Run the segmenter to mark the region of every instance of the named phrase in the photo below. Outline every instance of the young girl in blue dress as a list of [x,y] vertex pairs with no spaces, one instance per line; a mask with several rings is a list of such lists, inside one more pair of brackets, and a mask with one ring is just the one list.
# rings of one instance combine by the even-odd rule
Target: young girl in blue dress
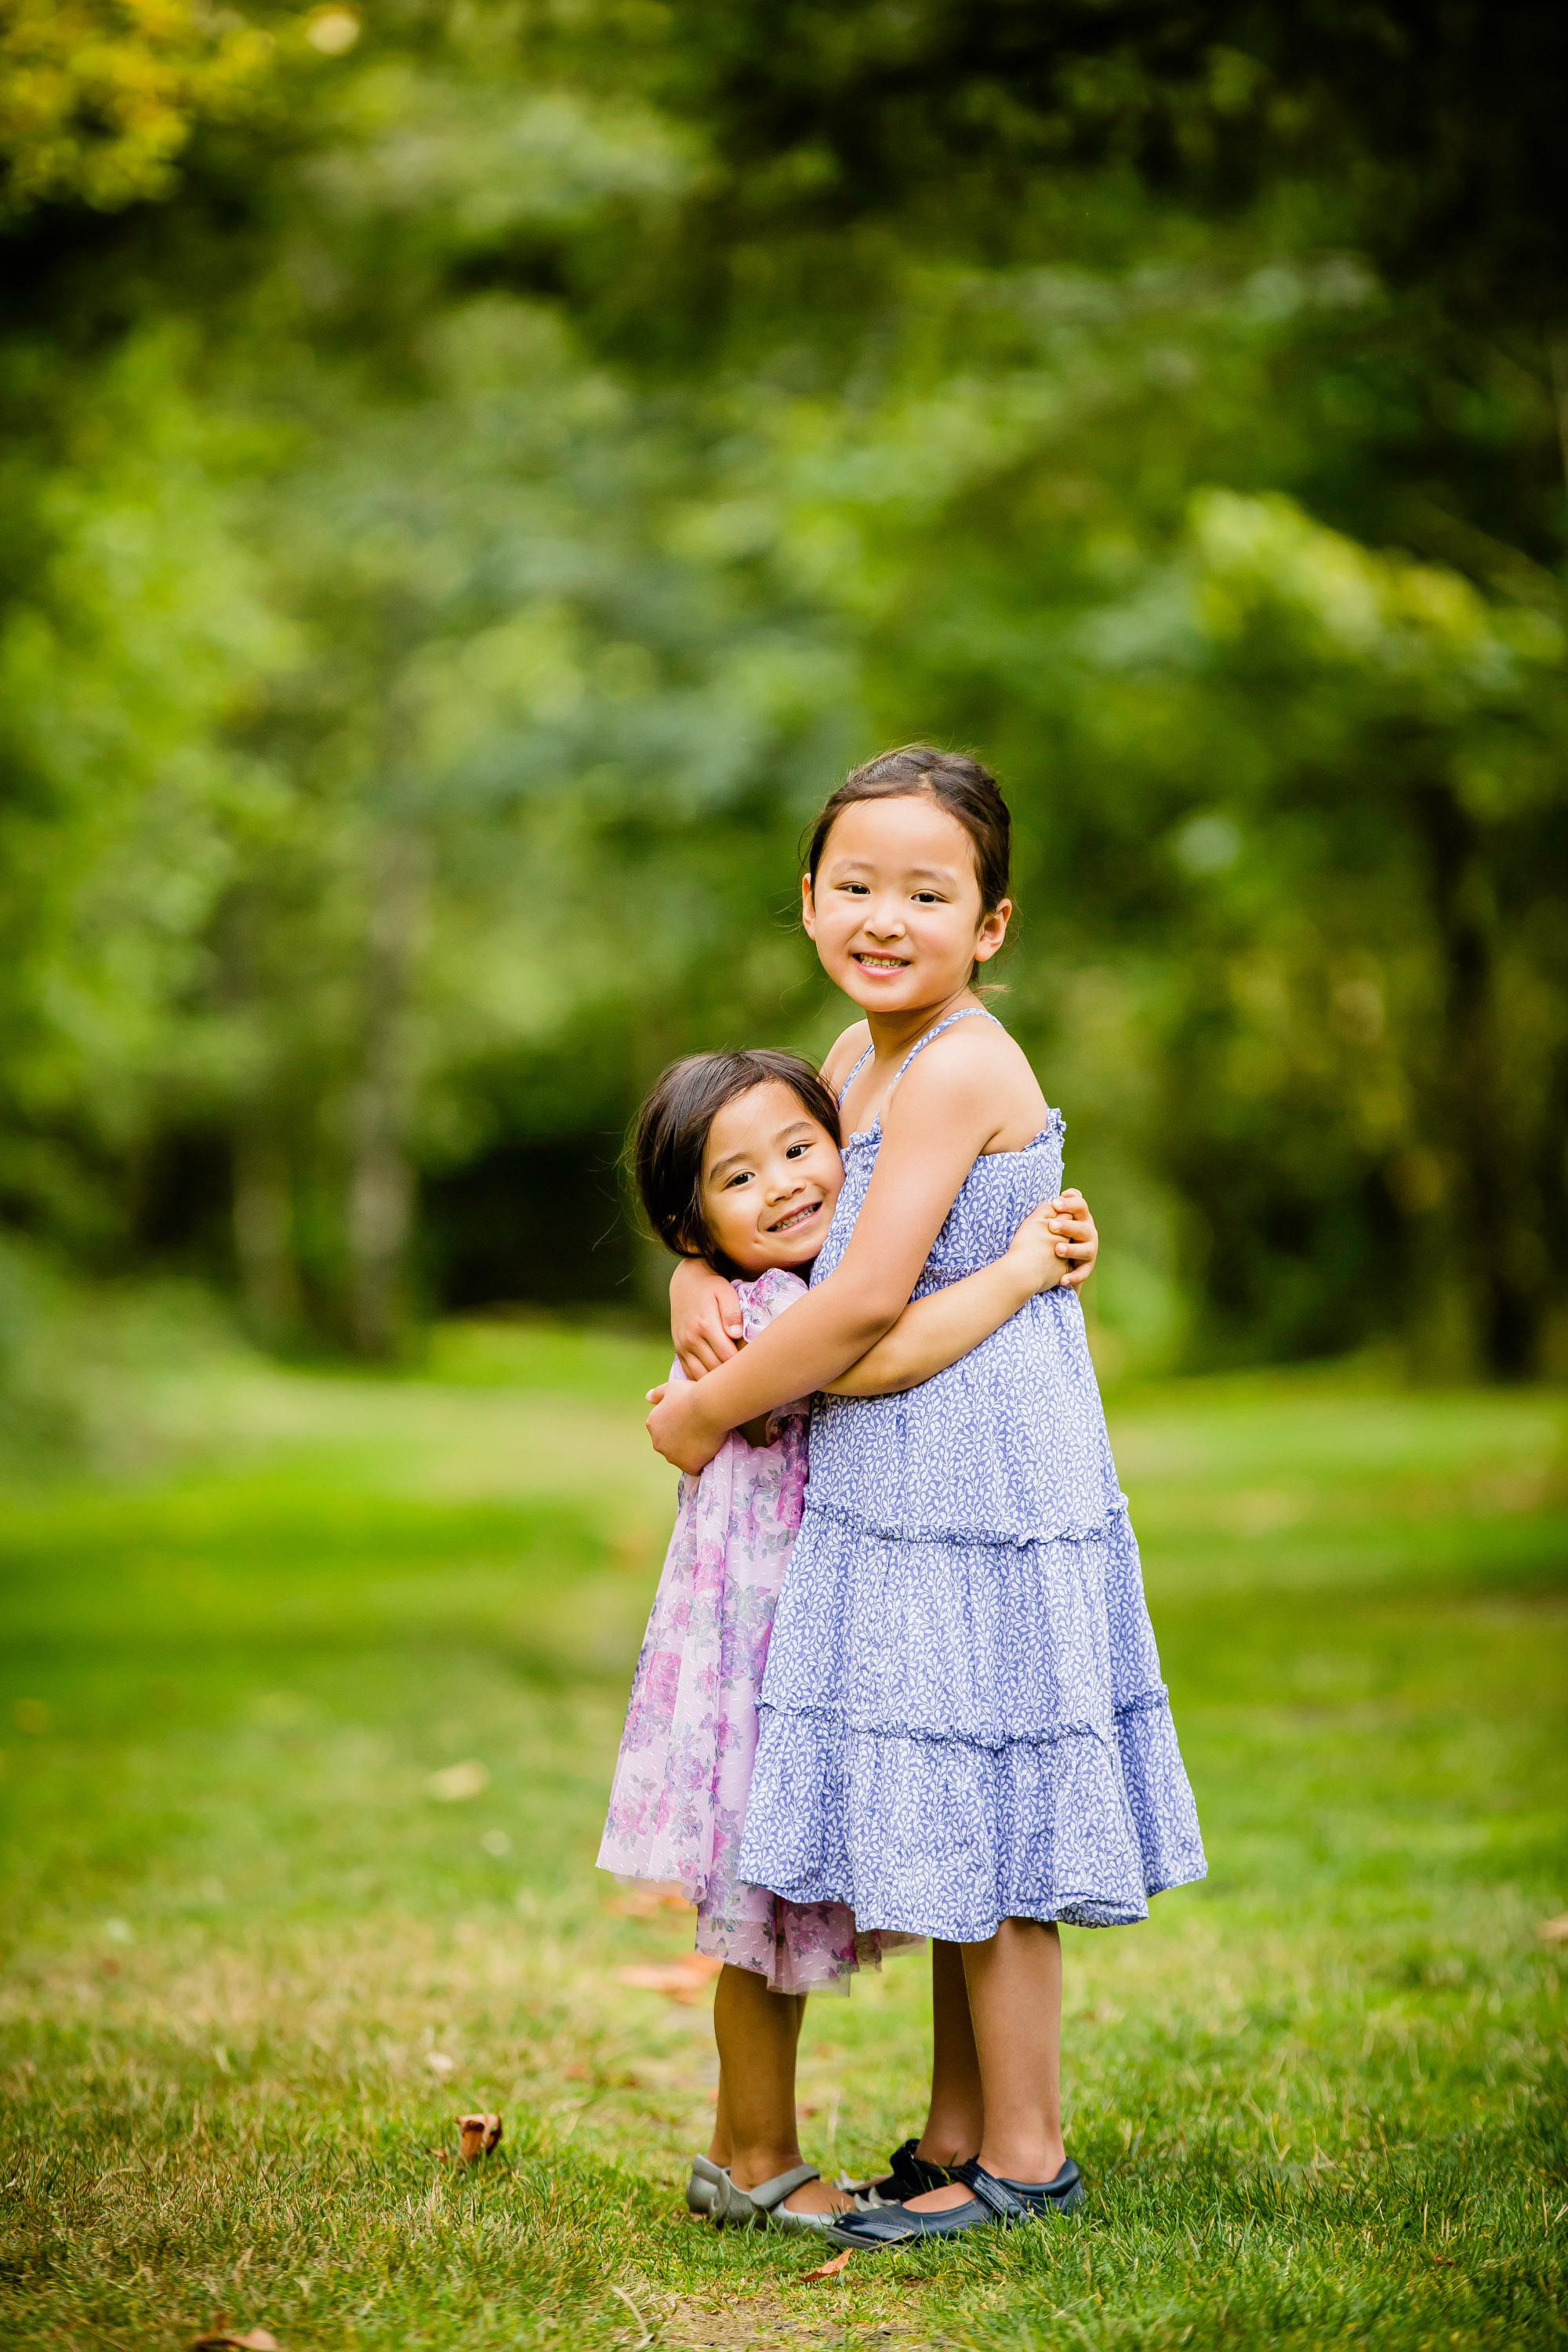
[[[833,2224],[842,2244],[871,2247],[1073,2208],[1083,2191],[1059,2128],[1060,1921],[1103,1927],[1143,1918],[1149,1895],[1203,1875],[1203,1850],[1143,1599],[1137,1550],[1117,1481],[1076,1292],[1065,1285],[1039,1297],[947,1370],[899,1396],[817,1397],[803,1524],[774,1618],[739,1872],[791,1901],[847,1903],[862,1932],[928,1934],[949,1949],[948,2000],[961,1969],[973,2091],[931,2118],[917,2155],[952,2173],[947,2184]],[[827,972],[866,1014],[837,1044],[823,1072],[844,1105],[846,1179],[808,1294],[732,1360],[661,1399],[647,1424],[659,1452],[698,1472],[733,1429],[792,1398],[824,1390],[891,1327],[905,1305],[996,1260],[1027,1214],[1058,1190],[1062,1129],[1021,1052],[973,994],[973,974],[1002,946],[1008,922],[1008,814],[993,780],[976,761],[914,745],[857,770],[821,814],[803,885],[804,919]]]

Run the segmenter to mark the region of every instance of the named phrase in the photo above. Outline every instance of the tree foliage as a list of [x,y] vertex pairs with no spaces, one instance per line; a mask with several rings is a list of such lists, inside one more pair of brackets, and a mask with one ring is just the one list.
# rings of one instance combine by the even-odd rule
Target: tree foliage
[[837,767],[889,738],[973,741],[999,765],[1018,812],[1022,917],[1008,1013],[1070,1118],[1075,1171],[1107,1213],[1106,1343],[1131,1360],[1297,1355],[1397,1335],[1424,1365],[1528,1370],[1568,1349],[1564,497],[1559,23],[1546,9],[967,5],[405,5],[240,19],[84,5],[0,29],[13,268],[0,357],[10,457],[0,562],[0,887],[15,946],[0,1005],[0,1190],[9,1219],[100,1261],[176,1245],[231,1255],[258,1326],[388,1349],[423,1297],[626,1295],[636,1269],[613,1200],[616,1138],[640,1087],[672,1052],[726,1038],[823,1045],[838,1019],[790,919],[795,836]]
[[192,8],[184,0],[8,0],[0,16],[0,203],[12,216],[45,202],[78,201],[104,211],[171,192],[178,160],[200,121],[232,117],[252,105],[267,73],[276,38],[269,30],[220,12]]

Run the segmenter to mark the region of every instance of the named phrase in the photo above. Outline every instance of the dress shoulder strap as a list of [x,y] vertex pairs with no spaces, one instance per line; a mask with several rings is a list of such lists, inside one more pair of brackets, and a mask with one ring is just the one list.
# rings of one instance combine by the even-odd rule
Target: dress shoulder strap
[[995,1017],[981,1006],[960,1009],[949,1014],[917,1040],[902,1062],[891,1084],[896,1085],[909,1068],[914,1058],[950,1026],[966,1018],[978,1017],[994,1021]]
[[839,1088],[837,1097],[837,1103],[841,1107],[850,1087],[873,1054],[874,1046],[868,1045]]

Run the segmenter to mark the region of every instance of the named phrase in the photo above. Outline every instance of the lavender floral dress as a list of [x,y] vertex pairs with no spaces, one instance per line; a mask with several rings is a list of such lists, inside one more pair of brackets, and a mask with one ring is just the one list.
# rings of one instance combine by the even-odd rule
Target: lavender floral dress
[[[804,1400],[770,1416],[770,1444],[755,1448],[733,1432],[699,1477],[681,1475],[677,1519],[637,1666],[597,1865],[622,1876],[679,1884],[698,1909],[697,1948],[762,1975],[780,1994],[847,1988],[850,1974],[909,1937],[857,1934],[853,1913],[843,1902],[795,1902],[740,1880],[736,1869],[757,1738],[756,1703],[768,1654],[775,1603],[800,1526],[807,1468],[807,1404]],[[773,1269],[752,1281],[735,1282],[748,1341],[806,1291],[798,1276]]]

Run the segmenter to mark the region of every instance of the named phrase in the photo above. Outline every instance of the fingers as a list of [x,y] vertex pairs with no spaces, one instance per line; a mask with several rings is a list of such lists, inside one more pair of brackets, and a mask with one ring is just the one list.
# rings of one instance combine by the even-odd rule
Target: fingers
[[1066,1188],[1047,1205],[1049,1232],[1058,1237],[1055,1244],[1055,1255],[1067,1263],[1060,1277],[1061,1286],[1079,1289],[1091,1275],[1099,1245],[1098,1231],[1083,1193],[1076,1187]]
[[697,1380],[735,1357],[739,1349],[717,1321],[703,1321],[677,1346],[677,1358],[689,1379]]
[[646,1401],[655,1407],[662,1402],[667,1392],[668,1383],[660,1383],[645,1392]]

